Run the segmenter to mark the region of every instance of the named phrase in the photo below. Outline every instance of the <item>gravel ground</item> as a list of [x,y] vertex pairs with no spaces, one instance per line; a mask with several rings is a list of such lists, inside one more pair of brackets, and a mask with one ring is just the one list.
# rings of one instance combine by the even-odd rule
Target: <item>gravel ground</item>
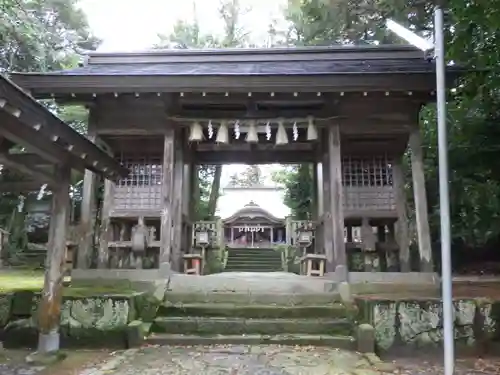
[[[258,346],[235,345],[218,346],[169,347],[163,346],[153,346],[106,354],[101,362],[97,364],[90,362],[85,365],[80,363],[70,370],[66,364],[66,370],[61,372],[58,368],[31,367],[19,361],[0,363],[0,375],[6,375],[137,375],[225,375],[377,375],[390,373],[396,374],[435,375],[443,374],[443,368],[437,352],[434,356],[415,353],[411,356],[384,358],[384,362],[375,365],[365,357],[356,353],[324,347]],[[456,375],[500,374],[500,358],[479,359],[465,358],[457,360]]]

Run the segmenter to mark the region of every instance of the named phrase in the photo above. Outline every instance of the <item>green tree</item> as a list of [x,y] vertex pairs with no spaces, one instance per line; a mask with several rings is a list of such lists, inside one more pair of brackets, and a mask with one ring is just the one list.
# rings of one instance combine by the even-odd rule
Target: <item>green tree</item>
[[259,186],[264,184],[264,180],[261,169],[258,165],[249,165],[244,171],[238,174],[233,174],[230,178],[230,184],[233,186],[244,187],[248,187]]
[[[203,34],[200,29],[198,21],[196,18],[191,22],[179,21],[176,24],[172,33],[159,35],[159,42],[154,46],[157,48],[175,48],[179,49],[200,48],[211,48],[234,47],[246,45],[247,40],[247,35],[240,26],[240,17],[242,10],[238,0],[223,0],[220,4],[219,13],[224,24],[224,37],[221,39],[209,34]],[[220,192],[222,172],[222,165],[203,165],[198,170],[198,178],[199,184],[198,191],[199,195],[198,204],[196,211],[198,219],[205,219],[214,217]],[[195,8],[192,14],[196,14]]]
[[272,173],[272,180],[279,186],[285,189],[284,200],[284,204],[291,208],[292,217],[298,220],[308,220],[312,218],[313,206],[314,188],[312,168],[312,165],[304,163],[302,164],[284,167]]
[[61,69],[65,65],[74,63],[75,52],[95,48],[99,42],[90,32],[85,15],[82,10],[77,7],[77,0],[0,0],[0,14],[2,14],[2,22],[0,22],[0,70],[7,71],[43,71]]
[[[80,59],[78,53],[87,49],[92,49],[98,45],[99,41],[91,35],[84,13],[77,7],[77,0],[0,0],[0,12],[2,19],[0,23],[0,73],[15,71],[43,71],[59,69],[75,66]],[[26,247],[28,242],[26,222],[26,204],[20,205],[20,197],[16,194],[4,194],[0,195],[0,226],[7,229],[10,233],[8,249],[10,253],[17,253]],[[87,112],[83,107],[75,106],[62,107],[58,106],[52,101],[45,101],[45,105],[82,133],[86,132],[86,122]],[[1,181],[17,181],[25,177],[13,171],[1,170]],[[27,201],[34,197],[28,196]]]
[[[448,59],[461,64],[470,69],[463,77],[454,95],[449,97],[449,114],[448,119],[452,232],[455,248],[475,246],[482,246],[492,241],[498,242],[500,234],[500,171],[495,160],[499,150],[500,133],[497,126],[500,115],[500,102],[498,91],[500,72],[500,34],[497,26],[500,21],[500,1],[479,2],[475,1],[449,0],[445,19]],[[285,16],[291,24],[287,43],[295,45],[318,45],[374,43],[405,43],[388,32],[383,26],[387,18],[392,18],[424,36],[430,36],[433,28],[432,17],[433,1],[423,0],[381,0],[377,1],[355,0],[289,0]],[[436,113],[434,105],[429,105],[421,111],[421,127],[423,131],[425,164],[432,234],[435,239],[439,239],[439,207],[438,202]],[[299,177],[295,171],[295,181]]]

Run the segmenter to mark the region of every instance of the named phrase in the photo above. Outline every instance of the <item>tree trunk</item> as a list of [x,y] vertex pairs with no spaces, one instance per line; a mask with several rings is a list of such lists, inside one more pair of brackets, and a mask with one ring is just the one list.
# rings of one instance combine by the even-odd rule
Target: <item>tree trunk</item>
[[214,176],[211,188],[208,206],[208,212],[211,218],[212,218],[216,215],[215,214],[217,203],[219,196],[220,187],[222,171],[222,165],[217,165],[215,168]]

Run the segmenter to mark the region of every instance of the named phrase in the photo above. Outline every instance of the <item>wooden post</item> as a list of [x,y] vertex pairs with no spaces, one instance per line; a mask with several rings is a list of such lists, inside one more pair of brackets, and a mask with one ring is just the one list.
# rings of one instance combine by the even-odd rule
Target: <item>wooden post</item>
[[374,271],[374,258],[376,247],[376,237],[373,231],[370,221],[368,217],[363,217],[362,220],[361,231],[362,245],[364,264],[364,268],[365,272],[370,272]]
[[433,272],[433,266],[432,253],[428,215],[428,211],[423,161],[422,141],[419,127],[414,127],[410,133],[409,142],[411,150],[411,161],[415,207],[418,241],[420,260],[420,272]]
[[104,182],[104,190],[102,207],[101,214],[101,220],[99,240],[99,244],[97,260],[97,269],[104,269],[108,268],[109,258],[109,252],[108,243],[112,230],[110,223],[110,213],[113,206],[114,192],[115,183],[112,181],[106,179]]
[[59,328],[62,298],[66,247],[66,239],[67,229],[69,222],[69,192],[71,169],[66,166],[59,166],[55,168],[55,177],[58,183],[53,189],[52,206],[49,232],[49,236],[44,285],[41,301],[39,307],[38,325],[39,329],[38,352],[43,353],[53,352],[59,350],[60,341]]
[[[96,176],[91,170],[85,170],[83,186],[83,193],[81,205],[81,221],[79,227],[79,236],[80,234],[77,253],[77,261],[76,268],[83,269],[89,268],[91,260],[93,241],[93,216],[96,203],[95,191],[96,185]],[[95,142],[95,134],[92,133],[88,138],[93,142]]]
[[172,224],[173,214],[172,210],[174,171],[174,128],[167,128],[164,135],[163,171],[162,188],[162,206],[161,223],[160,246],[160,267],[162,263],[171,263],[172,243]]
[[184,174],[184,167],[182,143],[182,137],[176,137],[175,154],[174,179],[174,191],[176,195],[176,198],[172,200],[173,206],[172,208],[173,212],[173,234],[172,257],[171,261],[173,270],[179,272],[181,271],[182,257],[182,238],[183,216],[182,208],[185,197],[183,194],[184,190],[183,184]]
[[393,187],[395,191],[395,195],[396,207],[398,219],[396,223],[396,239],[399,249],[399,259],[401,272],[411,272],[410,261],[409,241],[408,226],[408,219],[406,207],[406,198],[404,182],[404,174],[402,166],[402,157],[396,157],[393,163]]
[[323,203],[323,226],[323,239],[324,253],[326,257],[326,272],[335,272],[335,260],[333,246],[332,221],[330,199],[330,172],[328,152],[327,136],[325,136],[323,159],[322,165]]
[[[333,244],[336,266],[340,265],[347,266],[345,242],[344,239],[344,226],[343,203],[342,168],[340,131],[340,127],[337,123],[328,127],[328,145],[330,180],[330,209],[332,220],[332,224]],[[328,267],[326,272],[329,272]]]

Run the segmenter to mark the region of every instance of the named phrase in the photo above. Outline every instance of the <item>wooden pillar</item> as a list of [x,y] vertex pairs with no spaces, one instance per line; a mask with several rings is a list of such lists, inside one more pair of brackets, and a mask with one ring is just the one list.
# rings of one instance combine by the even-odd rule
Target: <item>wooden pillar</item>
[[[344,224],[343,201],[342,172],[342,168],[340,131],[340,127],[337,123],[328,127],[328,142],[330,189],[330,209],[332,220],[332,228],[333,246],[335,258],[335,266],[340,265],[347,266],[346,251],[344,237]],[[327,271],[328,272],[328,264]]]
[[423,161],[422,141],[419,127],[414,127],[410,134],[409,143],[411,150],[411,161],[413,185],[418,240],[418,244],[420,259],[420,272],[433,272],[432,250],[431,245],[426,191]]
[[399,251],[400,272],[411,272],[410,261],[408,219],[406,207],[406,196],[404,182],[404,173],[402,165],[402,157],[396,157],[393,162],[392,172],[393,174],[393,185],[395,196],[396,208],[398,219],[396,223],[396,242],[398,243]]
[[105,179],[104,184],[104,190],[102,207],[101,214],[101,220],[99,242],[98,254],[97,259],[97,269],[104,269],[108,268],[109,260],[109,253],[108,242],[110,238],[112,231],[110,223],[110,216],[111,210],[113,206],[114,192],[115,183],[113,181]]
[[323,243],[324,253],[326,257],[326,272],[334,272],[335,268],[335,263],[333,245],[332,223],[330,199],[330,172],[328,152],[327,136],[325,136],[322,167],[323,209],[322,221],[323,237]]
[[[79,227],[79,240],[77,254],[77,261],[76,268],[82,269],[86,269],[90,267],[92,252],[94,232],[94,217],[93,217],[96,204],[96,197],[95,193],[96,187],[96,176],[91,170],[85,170],[81,206],[81,219]],[[90,133],[89,138],[90,141],[95,142],[95,133]],[[89,128],[91,125],[91,119],[89,119]]]
[[164,137],[163,169],[162,190],[162,203],[161,226],[160,249],[160,265],[163,263],[171,263],[172,243],[172,224],[173,214],[172,210],[174,171],[174,130],[171,128],[167,128]]
[[43,353],[53,352],[59,350],[59,327],[63,288],[64,271],[65,261],[67,228],[69,223],[69,189],[70,185],[71,169],[65,166],[60,166],[55,168],[55,177],[58,184],[51,189],[53,193],[48,245],[44,285],[41,301],[39,307],[39,312],[38,323],[39,331],[38,352]]
[[184,191],[183,183],[184,175],[184,167],[182,143],[182,137],[176,137],[175,154],[174,179],[173,185],[176,198],[172,199],[173,207],[173,235],[172,256],[171,261],[173,270],[179,272],[181,271],[182,259],[182,238],[183,214],[182,210],[185,197],[183,193]]

